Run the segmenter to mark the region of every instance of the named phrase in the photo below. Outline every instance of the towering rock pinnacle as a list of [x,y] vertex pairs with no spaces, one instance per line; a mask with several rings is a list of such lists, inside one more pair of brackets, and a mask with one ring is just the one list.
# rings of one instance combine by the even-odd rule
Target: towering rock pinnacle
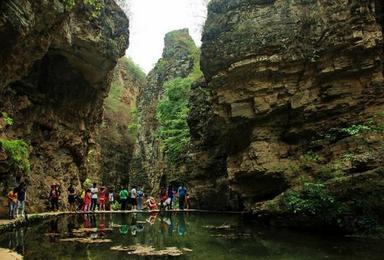
[[[164,40],[164,47],[162,57],[156,64],[154,68],[147,76],[147,85],[140,91],[138,99],[138,108],[140,116],[140,126],[138,140],[138,149],[136,149],[136,161],[138,162],[134,169],[135,174],[139,175],[133,180],[136,184],[143,185],[146,178],[149,182],[149,188],[154,191],[158,190],[160,185],[164,185],[169,173],[176,170],[173,166],[169,165],[165,156],[159,140],[157,136],[157,132],[159,128],[159,123],[156,117],[156,110],[159,102],[164,94],[164,84],[167,82],[176,78],[186,78],[191,74],[198,62],[195,55],[198,51],[187,29],[183,29],[166,33]],[[181,169],[176,167],[178,172]]]

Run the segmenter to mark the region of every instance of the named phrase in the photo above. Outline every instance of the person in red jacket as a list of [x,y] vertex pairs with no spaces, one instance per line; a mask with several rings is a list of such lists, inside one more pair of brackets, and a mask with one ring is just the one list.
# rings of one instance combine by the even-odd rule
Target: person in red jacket
[[86,211],[86,212],[90,210],[91,198],[91,193],[90,189],[87,189],[84,196],[84,211]]
[[101,187],[99,193],[99,206],[100,206],[99,210],[104,211],[105,211],[106,195],[106,189],[105,187]]

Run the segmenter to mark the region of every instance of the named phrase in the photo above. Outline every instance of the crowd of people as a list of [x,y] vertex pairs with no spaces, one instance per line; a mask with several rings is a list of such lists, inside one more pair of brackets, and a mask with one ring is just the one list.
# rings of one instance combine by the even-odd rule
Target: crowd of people
[[[146,209],[151,210],[171,210],[175,208],[182,210],[189,207],[189,196],[185,185],[181,185],[176,189],[171,185],[167,187],[162,187],[158,195],[158,200],[153,196],[144,193],[142,187],[133,186],[129,191],[126,187],[122,187],[119,192],[115,193],[114,189],[109,189],[104,186],[98,187],[95,182],[91,187],[78,191],[72,183],[67,189],[67,194],[68,210],[72,212],[78,211],[82,212],[86,212],[98,210],[102,211],[111,210],[142,210]],[[7,193],[8,203],[8,215],[11,220],[20,216],[24,216],[25,211],[26,193],[26,185],[22,183]],[[49,196],[49,208],[53,211],[59,211],[62,203],[62,193],[61,186],[56,183],[51,185]]]
[[[168,188],[162,187],[159,194],[158,203],[154,196],[151,196],[144,193],[142,187],[133,186],[129,191],[126,187],[122,187],[119,192],[117,192],[104,186],[99,187],[94,182],[92,186],[81,191],[77,191],[73,184],[70,184],[67,190],[68,197],[67,199],[69,211],[73,212],[76,211],[86,212],[98,210],[102,211],[109,210],[141,210],[145,209],[154,210],[170,210],[174,209],[174,205],[178,203],[178,208],[182,210],[189,207],[189,196],[185,185],[180,185],[176,191],[171,184]],[[49,195],[50,207],[52,211],[59,211],[59,202],[62,194],[60,185],[52,183]]]

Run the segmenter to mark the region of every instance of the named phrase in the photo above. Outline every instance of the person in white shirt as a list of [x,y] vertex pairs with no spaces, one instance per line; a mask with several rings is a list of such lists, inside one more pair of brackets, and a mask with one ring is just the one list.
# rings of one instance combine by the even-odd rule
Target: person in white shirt
[[98,188],[96,187],[96,183],[93,183],[93,187],[89,190],[91,190],[91,205],[90,209],[91,211],[95,211],[97,203],[98,197]]
[[136,210],[137,202],[137,193],[136,186],[135,186],[131,189],[130,196],[130,200],[132,207],[133,210]]

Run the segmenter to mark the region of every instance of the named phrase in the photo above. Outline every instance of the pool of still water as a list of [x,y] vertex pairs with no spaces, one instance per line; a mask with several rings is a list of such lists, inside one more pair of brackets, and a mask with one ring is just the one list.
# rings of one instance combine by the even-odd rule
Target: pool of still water
[[[123,214],[85,214],[62,216],[28,227],[21,228],[0,235],[0,247],[13,249],[23,255],[27,259],[164,259],[168,258],[181,259],[300,259],[384,259],[384,242],[377,240],[370,241],[350,239],[336,236],[322,236],[309,233],[300,233],[279,229],[273,229],[253,223],[247,223],[238,215],[187,213],[169,213],[165,212],[158,214],[141,213]],[[118,246],[127,247],[133,245],[150,246],[156,250],[161,250],[171,247],[179,249],[183,254],[177,257],[163,256],[138,256],[128,252],[115,251],[110,249]],[[77,238],[93,241],[97,238],[106,243],[82,243],[76,242]],[[69,238],[76,238],[75,241],[62,241]]]

